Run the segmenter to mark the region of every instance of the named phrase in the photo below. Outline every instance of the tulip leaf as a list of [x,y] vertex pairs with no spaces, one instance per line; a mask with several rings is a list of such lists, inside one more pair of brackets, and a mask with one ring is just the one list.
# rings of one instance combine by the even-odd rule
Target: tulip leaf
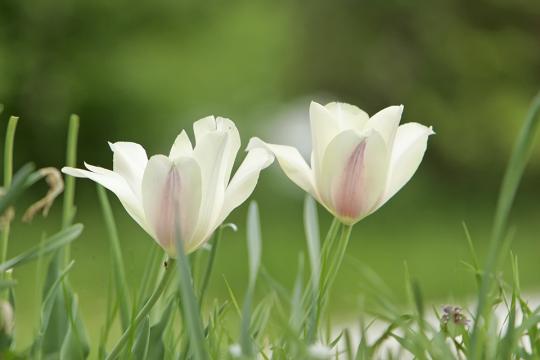
[[90,346],[86,331],[78,308],[78,298],[69,287],[66,283],[64,287],[64,291],[66,298],[66,311],[68,315],[69,323],[68,330],[63,342],[60,352],[60,360],[72,360],[85,359],[88,357],[90,350]]
[[[45,289],[46,291],[43,298],[41,309],[40,330],[36,339],[33,346],[34,351],[41,351],[41,344],[43,335],[44,335],[49,327],[49,324],[53,310],[53,308],[57,302],[60,286],[68,273],[71,269],[74,263],[72,260],[62,272],[58,273],[53,282]],[[46,280],[50,281],[53,279],[48,279]],[[64,296],[61,296],[62,301]],[[58,344],[61,341],[57,341]],[[64,314],[63,312],[60,313]]]
[[140,326],[139,326],[132,351],[133,359],[136,360],[143,360],[148,358],[149,342],[150,330],[149,319],[148,315]]
[[151,345],[148,350],[148,353],[146,359],[163,359],[165,354],[165,349],[163,337],[166,328],[169,323],[172,316],[175,304],[175,299],[171,298],[168,305],[162,314],[159,321],[154,325],[150,329],[149,338],[149,342]]

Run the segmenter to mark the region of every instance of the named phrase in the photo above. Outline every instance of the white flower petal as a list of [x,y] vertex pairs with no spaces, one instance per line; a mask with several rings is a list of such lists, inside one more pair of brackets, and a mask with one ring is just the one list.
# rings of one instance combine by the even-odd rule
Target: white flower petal
[[250,150],[258,148],[263,148],[274,154],[284,172],[294,183],[307,192],[318,198],[317,192],[315,188],[315,181],[312,171],[296,148],[290,146],[270,144],[264,142],[258,138],[252,138],[249,143],[247,149]]
[[163,155],[156,155],[150,158],[148,165],[144,174],[142,186],[143,206],[147,221],[153,232],[154,238],[163,249],[172,257],[176,257],[176,230],[180,228],[181,238],[188,253],[193,249],[193,233],[198,221],[201,198],[201,175],[199,166],[193,158],[187,157],[180,157],[173,162],[167,157]]
[[349,104],[337,102],[332,102],[324,106],[333,116],[337,124],[340,131],[351,129],[355,130],[359,133],[361,133],[366,125],[369,119],[369,115],[364,111],[357,107]]
[[229,119],[221,117],[208,116],[195,122],[193,126],[196,140],[196,147],[208,133],[221,132],[226,134],[228,138],[228,142],[224,151],[226,152],[224,159],[225,163],[225,171],[223,175],[224,187],[228,183],[232,170],[236,156],[240,148],[240,144],[241,142],[239,133],[234,123]]
[[386,186],[385,193],[378,206],[379,208],[394,195],[409,181],[416,171],[420,164],[427,147],[427,143],[428,137],[434,133],[431,128],[417,123],[407,123],[399,127],[397,131],[391,156],[388,178]]
[[341,220],[347,223],[354,223],[370,213],[382,195],[386,178],[388,163],[387,147],[378,132],[374,131],[366,135],[359,135],[353,130],[347,130],[336,136],[329,145],[325,154],[322,171],[324,177],[321,179],[319,191],[326,207],[331,209]]
[[231,180],[225,192],[224,206],[221,213],[220,217],[217,222],[216,226],[223,222],[230,212],[243,203],[252,193],[257,183],[261,171],[270,165],[273,161],[274,157],[268,150],[261,148],[255,148],[248,151],[248,154],[240,166]]
[[330,142],[339,132],[339,124],[327,108],[315,102],[311,102],[310,107],[310,118],[312,142],[312,160],[311,167],[314,171],[316,179],[318,178],[321,165],[326,148]]
[[142,146],[138,144],[130,142],[117,142],[108,144],[113,152],[113,171],[122,176],[131,188],[134,194],[140,199],[142,177],[148,160],[146,152]]
[[229,138],[228,133],[215,131],[208,133],[199,139],[194,150],[194,157],[201,169],[202,187],[201,218],[199,221],[195,237],[198,238],[204,237],[207,231],[216,221],[221,211],[223,204],[226,184],[225,181],[225,176],[227,165],[233,161],[227,158],[231,154],[226,151]]
[[67,167],[62,168],[62,172],[68,175],[81,178],[87,178],[101,185],[114,193],[118,198],[130,216],[144,229],[151,234],[147,226],[141,202],[139,200],[134,194],[130,187],[122,176],[112,171],[103,168],[85,164],[85,165],[90,171],[75,168]]
[[398,106],[391,106],[384,109],[373,115],[369,120],[367,124],[367,128],[375,129],[383,138],[387,144],[387,148],[391,151],[396,132],[398,128],[401,118],[403,111],[403,105]]
[[179,157],[184,156],[192,156],[193,148],[190,140],[185,130],[182,131],[177,137],[170,151],[169,156],[170,160],[174,160]]

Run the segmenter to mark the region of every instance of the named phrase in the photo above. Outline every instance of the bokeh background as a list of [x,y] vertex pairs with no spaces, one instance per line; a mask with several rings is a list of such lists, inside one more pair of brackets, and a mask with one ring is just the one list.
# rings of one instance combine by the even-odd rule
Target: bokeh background
[[[473,277],[462,262],[470,260],[462,224],[467,223],[480,255],[484,256],[501,176],[528,104],[540,86],[540,2],[535,0],[433,0],[243,1],[133,1],[0,0],[0,102],[5,105],[0,131],[3,137],[8,114],[21,116],[16,143],[16,166],[32,161],[39,166],[63,166],[68,117],[73,112],[81,116],[78,160],[109,167],[113,161],[106,141],[128,140],[143,144],[150,153],[167,153],[177,133],[208,113],[232,118],[240,128],[244,145],[251,136],[298,146],[307,154],[309,148],[308,107],[310,101],[346,101],[360,106],[371,114],[391,104],[405,104],[403,122],[414,121],[433,126],[438,135],[431,137],[427,154],[416,176],[396,197],[376,213],[355,227],[347,258],[337,283],[332,304],[337,316],[356,312],[362,292],[355,261],[367,265],[380,275],[400,300],[404,298],[404,263],[434,306],[450,302],[463,304],[475,289]],[[303,193],[285,178],[277,165],[264,172],[253,198],[260,203],[264,240],[263,263],[270,273],[290,288],[300,252],[305,250],[302,222]],[[93,182],[77,181],[77,220],[87,225],[84,234],[72,247],[76,264],[71,276],[93,341],[97,341],[103,317],[110,271],[108,244]],[[536,146],[512,218],[515,234],[512,249],[519,257],[523,287],[534,293],[539,286],[540,220],[540,149]],[[244,236],[246,205],[234,212],[229,220],[239,225],[239,232],[226,234],[218,255],[218,267],[210,286],[213,296],[227,298],[223,275],[239,295],[245,287],[247,263]],[[134,292],[146,258],[154,244],[114,201],[130,285]],[[18,270],[18,297],[19,347],[36,329],[40,273],[31,265]],[[44,233],[56,232],[60,225],[60,204],[56,205],[48,219],[35,219],[32,224],[15,223],[9,250],[12,255],[38,242]],[[21,203],[18,214],[46,189],[44,184]],[[321,225],[326,228],[330,219],[321,209]]]

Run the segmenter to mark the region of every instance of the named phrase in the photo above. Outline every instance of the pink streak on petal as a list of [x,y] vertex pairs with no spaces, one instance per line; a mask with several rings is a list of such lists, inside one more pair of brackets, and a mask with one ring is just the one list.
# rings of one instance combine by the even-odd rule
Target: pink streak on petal
[[168,249],[173,248],[175,243],[175,233],[176,221],[179,217],[178,199],[181,191],[181,184],[180,177],[174,166],[170,170],[162,193],[158,195],[162,198],[160,202],[161,206],[157,214],[156,233],[157,239],[164,249]]
[[336,198],[336,211],[341,217],[351,219],[356,219],[360,216],[363,207],[361,194],[363,186],[364,158],[365,158],[366,140],[364,140],[358,144],[350,156],[341,176],[341,183],[340,183]]

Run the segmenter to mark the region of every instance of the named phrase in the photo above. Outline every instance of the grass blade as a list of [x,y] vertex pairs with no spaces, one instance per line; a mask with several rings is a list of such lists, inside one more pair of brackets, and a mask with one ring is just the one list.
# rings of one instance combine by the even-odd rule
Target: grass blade
[[130,320],[130,312],[131,304],[129,296],[129,290],[127,284],[123,259],[116,225],[109,201],[105,190],[102,186],[97,185],[98,196],[102,210],[105,223],[108,232],[111,250],[114,281],[119,306],[122,329],[123,331],[129,326]]
[[191,272],[188,258],[185,252],[183,242],[180,236],[179,224],[176,224],[176,247],[178,264],[177,269],[177,274],[179,283],[180,295],[180,303],[186,330],[189,338],[189,345],[195,359],[205,360],[209,358],[203,331],[202,320],[200,316],[200,311],[193,286]]
[[240,343],[243,355],[250,357],[254,356],[252,340],[250,332],[251,316],[251,311],[255,287],[260,264],[261,252],[261,236],[259,212],[257,204],[253,201],[249,206],[247,222],[247,239],[249,267],[249,281],[242,310],[242,317],[240,335]]
[[52,252],[70,243],[80,235],[83,229],[83,225],[79,224],[76,224],[54,235],[48,239],[42,244],[40,244],[25,252],[0,264],[0,272],[3,272],[9,269],[11,269],[29,262],[41,256]]

